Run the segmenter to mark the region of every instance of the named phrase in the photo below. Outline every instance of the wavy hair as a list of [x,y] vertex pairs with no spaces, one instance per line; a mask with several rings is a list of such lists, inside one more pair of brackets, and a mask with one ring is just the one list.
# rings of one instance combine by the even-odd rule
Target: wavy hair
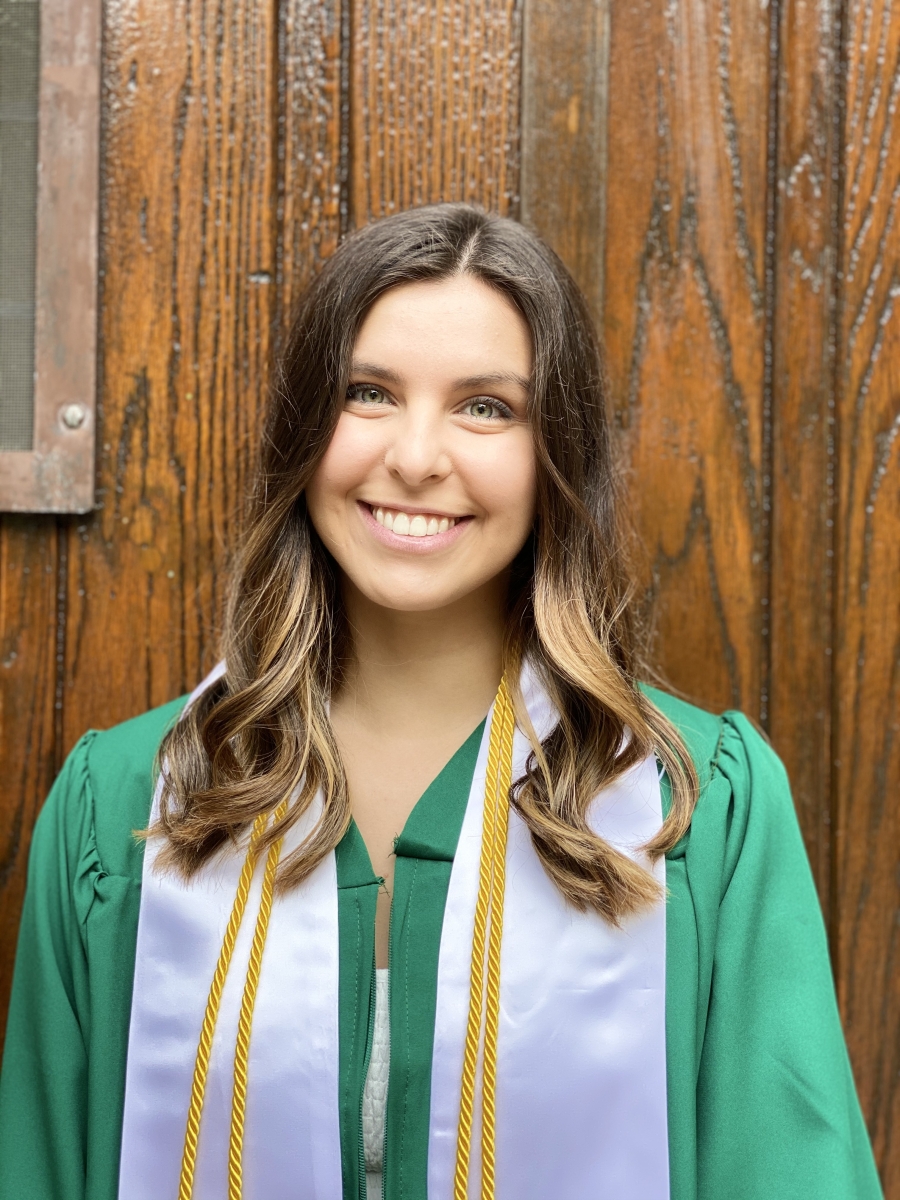
[[637,685],[643,670],[607,409],[607,389],[598,343],[585,301],[562,262],[539,238],[518,223],[463,204],[441,204],[406,211],[371,224],[346,238],[302,296],[274,379],[242,544],[236,559],[223,637],[226,673],[193,703],[161,744],[166,779],[157,831],[168,840],[161,860],[189,877],[263,813],[272,813],[286,795],[297,794],[286,816],[268,827],[264,846],[278,838],[301,817],[321,789],[325,804],[312,831],[279,867],[279,887],[288,888],[303,880],[339,842],[351,822],[348,788],[328,715],[328,700],[350,652],[335,564],[319,539],[306,512],[305,492],[335,429],[348,383],[351,354],[361,323],[376,299],[396,285],[468,274],[499,290],[517,306],[532,332],[534,367],[529,413],[538,467],[537,515],[530,538],[513,567],[504,644],[504,665],[515,690],[523,660],[532,663],[560,714],[560,722],[542,744],[536,742],[519,692],[514,695],[519,722],[532,739],[533,753],[510,795],[546,871],[568,901],[615,923],[659,898],[660,888],[651,873],[595,835],[587,821],[588,806],[602,788],[650,753],[658,755],[671,783],[671,808],[657,836],[644,848],[653,859],[672,848],[688,828],[698,791],[696,772],[680,735]]

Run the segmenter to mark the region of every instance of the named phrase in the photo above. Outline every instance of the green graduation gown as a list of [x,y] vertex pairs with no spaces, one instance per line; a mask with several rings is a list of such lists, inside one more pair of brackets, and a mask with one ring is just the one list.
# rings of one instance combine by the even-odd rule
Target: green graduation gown
[[[650,697],[680,729],[700,773],[702,791],[690,831],[667,857],[666,1039],[671,1200],[878,1200],[881,1193],[843,1041],[830,971],[823,923],[782,764],[742,714],[711,715],[651,688]],[[182,699],[103,733],[89,732],[70,754],[35,828],[0,1085],[0,1200],[116,1200],[125,1074],[143,848],[132,832],[146,826],[152,797],[154,759],[162,734],[182,709]],[[439,943],[447,889],[482,729],[476,730],[419,800],[398,842],[391,930],[391,1056],[385,1152],[385,1200],[423,1200],[426,1190],[430,1074]],[[338,849],[340,1121],[344,1200],[364,1200],[361,1101],[374,1015],[374,922],[377,880],[358,832],[353,825]]]

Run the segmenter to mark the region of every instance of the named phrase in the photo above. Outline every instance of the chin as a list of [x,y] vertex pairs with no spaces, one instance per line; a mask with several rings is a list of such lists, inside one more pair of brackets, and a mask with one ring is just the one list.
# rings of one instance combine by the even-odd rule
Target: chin
[[376,594],[370,593],[368,598],[374,603],[386,609],[398,612],[416,613],[434,611],[445,608],[460,598],[457,592],[448,593],[420,592],[412,593],[407,591],[397,592],[386,592],[380,591]]
[[431,579],[413,583],[397,581],[394,587],[382,577],[373,581],[354,580],[355,587],[372,603],[386,609],[399,612],[418,613],[442,609],[457,602],[479,588],[467,586],[458,579],[441,586]]

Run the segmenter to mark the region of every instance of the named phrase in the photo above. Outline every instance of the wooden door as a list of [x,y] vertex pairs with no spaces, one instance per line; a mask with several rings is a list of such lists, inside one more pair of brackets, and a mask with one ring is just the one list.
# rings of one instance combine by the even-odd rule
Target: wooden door
[[742,707],[768,730],[788,769],[828,924],[838,991],[859,1088],[889,1200],[900,1200],[900,619],[900,230],[899,19],[886,0],[749,1],[409,0],[235,0],[218,7],[182,0],[109,2],[105,31],[101,327],[97,510],[88,518],[4,517],[0,526],[1,973],[6,997],[31,826],[63,757],[86,727],[105,727],[186,691],[214,663],[226,554],[247,478],[266,374],[297,289],[348,229],[411,203],[464,198],[530,221],[559,250],[585,289],[605,340],[618,428],[646,553],[643,584],[657,604],[657,660],[673,684],[710,708]]

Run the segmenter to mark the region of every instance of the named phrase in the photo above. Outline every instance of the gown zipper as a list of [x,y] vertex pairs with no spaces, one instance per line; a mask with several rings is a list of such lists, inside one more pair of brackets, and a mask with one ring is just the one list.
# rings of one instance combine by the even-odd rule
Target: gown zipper
[[[393,1059],[391,1034],[392,1026],[392,1011],[393,971],[392,965],[393,951],[393,933],[394,901],[396,894],[396,875],[397,861],[395,856],[395,865],[394,884],[389,921],[388,965],[388,1085],[385,1100],[385,1114],[382,1157],[382,1177],[381,1200],[386,1200],[388,1123],[388,1106],[390,1099],[390,1083],[391,1067]],[[393,846],[395,853],[400,839],[400,834],[394,839]]]
[[[363,1088],[360,1094],[359,1107],[359,1128],[358,1149],[359,1177],[359,1200],[367,1200],[367,1187],[363,1122],[363,1099],[374,1040],[375,1007],[377,991],[377,982],[375,948],[373,943],[372,958],[372,969],[369,998],[367,1040],[362,1074]],[[384,885],[384,878],[376,877],[379,888]]]
[[388,997],[388,1086],[385,1098],[385,1115],[383,1137],[381,1200],[385,1200],[386,1192],[387,1137],[388,1133],[387,1108],[390,1090],[391,1034],[391,1009],[392,977],[391,973],[393,934],[393,897],[392,897],[389,924],[388,971],[388,985],[387,989]]
[[359,1200],[367,1200],[367,1188],[364,1135],[363,1126],[363,1097],[371,1055],[372,1045],[374,1038],[374,1011],[376,986],[375,965],[375,953],[373,947],[372,964],[372,977],[370,989],[367,1042],[362,1074],[363,1090],[360,1095],[359,1114],[358,1160],[359,1168]]

